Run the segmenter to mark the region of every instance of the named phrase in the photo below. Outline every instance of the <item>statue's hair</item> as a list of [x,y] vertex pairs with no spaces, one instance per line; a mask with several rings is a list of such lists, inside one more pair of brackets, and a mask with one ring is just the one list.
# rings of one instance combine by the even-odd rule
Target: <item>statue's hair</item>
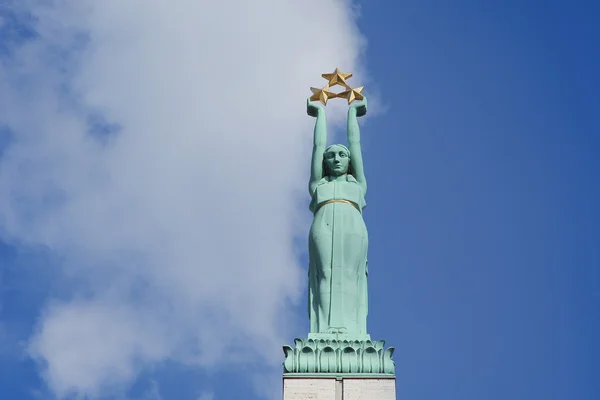
[[349,160],[347,174],[350,175],[354,176],[354,172],[352,167],[351,156],[350,150],[344,145],[342,144],[332,144],[326,148],[323,155],[322,168],[323,173],[323,177],[330,176],[329,171],[327,165],[325,161],[325,153],[327,153],[333,146],[337,146],[341,147],[347,152]]

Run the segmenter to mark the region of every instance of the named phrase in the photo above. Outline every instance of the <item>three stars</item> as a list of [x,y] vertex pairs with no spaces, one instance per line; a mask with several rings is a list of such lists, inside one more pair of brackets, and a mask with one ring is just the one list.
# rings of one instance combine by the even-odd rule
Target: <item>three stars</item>
[[[364,87],[352,88],[346,83],[346,79],[352,77],[352,73],[343,73],[337,67],[334,72],[326,74],[322,74],[322,77],[328,80],[328,83],[321,89],[310,87],[313,94],[310,98],[311,101],[321,101],[325,106],[329,99],[338,97],[339,98],[346,98],[349,104],[356,100],[362,100],[365,96],[361,93]],[[332,87],[338,85],[345,87],[346,91],[337,94],[328,90]]]

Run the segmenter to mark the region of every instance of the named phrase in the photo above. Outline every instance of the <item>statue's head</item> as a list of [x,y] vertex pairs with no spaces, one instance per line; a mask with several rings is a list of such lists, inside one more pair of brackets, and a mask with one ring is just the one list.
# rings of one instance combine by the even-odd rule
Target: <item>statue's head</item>
[[352,173],[350,158],[350,151],[346,146],[339,144],[335,144],[326,148],[323,157],[323,172],[325,176],[330,176],[335,177]]

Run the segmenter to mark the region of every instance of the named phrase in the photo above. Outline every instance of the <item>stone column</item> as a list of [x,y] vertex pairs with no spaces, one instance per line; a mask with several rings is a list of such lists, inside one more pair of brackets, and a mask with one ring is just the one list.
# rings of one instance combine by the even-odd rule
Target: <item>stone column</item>
[[283,400],[396,400],[395,377],[379,377],[335,376],[327,377],[314,375],[316,376],[284,376],[283,381]]

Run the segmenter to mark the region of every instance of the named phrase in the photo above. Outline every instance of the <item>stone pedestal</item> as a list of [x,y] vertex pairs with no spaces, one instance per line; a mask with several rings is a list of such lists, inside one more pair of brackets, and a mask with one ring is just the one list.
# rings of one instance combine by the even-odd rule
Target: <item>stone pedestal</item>
[[286,358],[283,365],[285,373],[314,374],[332,373],[338,376],[345,376],[349,374],[376,374],[395,375],[395,365],[392,359],[394,348],[385,349],[385,341],[355,340],[329,338],[311,339],[295,339],[295,348],[290,346],[282,346]]
[[283,381],[283,400],[396,400],[395,377],[354,377],[350,376],[346,377],[335,377],[313,376],[315,377],[284,376]]
[[395,385],[395,364],[392,358],[394,348],[385,349],[385,341],[373,341],[365,338],[337,337],[327,334],[312,335],[307,339],[295,339],[295,346],[283,346],[286,358],[283,364],[283,400],[396,400]]

